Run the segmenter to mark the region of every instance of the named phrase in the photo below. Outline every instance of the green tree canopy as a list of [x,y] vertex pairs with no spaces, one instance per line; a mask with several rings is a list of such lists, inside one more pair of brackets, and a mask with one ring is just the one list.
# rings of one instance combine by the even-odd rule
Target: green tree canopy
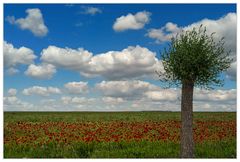
[[214,32],[210,36],[206,32],[206,28],[201,25],[198,29],[194,28],[190,31],[183,31],[179,34],[172,38],[169,47],[167,48],[161,53],[163,66],[165,71],[164,74],[158,74],[164,76],[165,80],[172,84],[179,85],[183,83],[184,81],[193,82],[195,86],[206,88],[212,88],[212,86],[223,86],[223,81],[219,77],[222,72],[227,70],[230,66],[232,59],[229,58],[230,51],[226,51],[224,48],[224,38],[217,42],[213,38]]

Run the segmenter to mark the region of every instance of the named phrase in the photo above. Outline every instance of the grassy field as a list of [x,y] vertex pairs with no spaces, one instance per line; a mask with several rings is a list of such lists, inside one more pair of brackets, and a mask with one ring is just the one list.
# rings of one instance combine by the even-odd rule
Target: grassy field
[[[180,113],[176,112],[4,112],[4,158],[178,158],[180,146],[179,144],[180,134]],[[212,113],[194,112],[194,126],[195,158],[236,158],[236,113]]]

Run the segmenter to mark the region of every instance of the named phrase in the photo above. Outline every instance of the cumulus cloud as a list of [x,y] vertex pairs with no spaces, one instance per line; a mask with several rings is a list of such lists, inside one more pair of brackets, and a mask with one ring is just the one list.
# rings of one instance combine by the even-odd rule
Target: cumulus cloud
[[71,82],[67,83],[63,86],[67,89],[68,93],[73,94],[78,94],[87,93],[88,91],[88,83],[86,82]]
[[223,36],[225,38],[226,42],[226,47],[228,47],[232,50],[236,51],[236,13],[228,13],[228,14],[216,20],[207,19],[207,18],[191,24],[187,26],[183,27],[179,27],[178,25],[171,22],[166,23],[165,26],[162,27],[158,29],[149,29],[147,34],[145,34],[149,37],[154,39],[159,43],[170,41],[170,39],[178,33],[182,31],[190,30],[191,29],[200,27],[201,23],[205,28],[206,26],[208,34],[215,33],[214,37],[215,37],[216,40],[220,40]]
[[[176,88],[164,89],[153,84],[146,82],[138,80],[133,80],[131,81],[103,81],[100,83],[96,84],[96,89],[101,92],[103,96],[104,96],[102,100],[109,104],[125,102],[131,104],[132,109],[137,110],[157,110],[176,111],[180,111],[181,88]],[[224,109],[227,111],[234,111],[236,108],[236,89],[218,90],[210,90],[195,88],[194,91],[194,99],[193,97],[194,109],[196,111],[206,110],[213,111],[224,111]],[[206,107],[201,109],[201,105],[205,104],[209,104],[209,108]],[[219,110],[217,105],[222,105]]]
[[[231,102],[235,102],[236,100],[236,89],[218,90],[209,90],[197,88],[194,89],[194,94],[193,98],[194,102],[202,102],[206,103],[211,102],[224,102],[226,103]],[[150,90],[144,93],[144,95],[147,99],[151,99],[151,101],[175,101],[179,102],[181,97],[181,89],[172,88],[166,89],[158,88],[158,90]]]
[[[3,48],[4,62],[4,66],[8,68],[14,67],[19,64],[25,64],[27,65],[33,63],[33,60],[37,57],[31,49],[24,47],[16,48],[11,44],[4,41]],[[13,72],[14,70],[15,69],[10,70]]]
[[25,30],[29,30],[36,36],[42,37],[48,34],[48,29],[46,25],[44,23],[43,17],[40,9],[36,8],[32,8],[34,9],[28,9],[26,10],[27,16],[24,18],[15,19],[15,17],[13,16],[7,16],[6,19],[10,24],[14,24],[18,26],[20,29]]
[[11,104],[18,103],[19,104],[20,103],[18,98],[15,96],[8,96],[10,97],[5,97],[4,100],[4,104],[10,105]]
[[102,101],[108,104],[119,104],[124,102],[126,101],[122,98],[118,97],[117,98],[113,97],[104,97],[103,96]]
[[23,94],[28,96],[31,95],[37,95],[44,96],[48,96],[52,94],[61,94],[61,90],[55,87],[46,87],[36,86],[32,86],[34,87],[27,88],[22,91]]
[[100,83],[96,84],[96,89],[100,91],[103,95],[110,97],[114,97],[118,98],[118,97],[122,98],[133,99],[137,98],[140,99],[144,92],[146,92],[150,90],[156,90],[160,88],[156,86],[147,82],[142,81],[138,80],[132,80],[130,81],[103,81]]
[[237,94],[236,89],[220,90],[209,90],[196,88],[194,91],[195,91],[194,96],[194,100],[197,101],[210,101],[217,102],[215,101],[221,102],[236,101]]
[[162,27],[158,29],[149,29],[147,34],[145,35],[151,38],[156,40],[156,43],[160,43],[168,41],[170,41],[172,37],[176,35],[177,33],[181,31],[181,29],[178,25],[171,22],[169,22]]
[[9,97],[4,97],[3,100],[3,105],[4,111],[31,111],[35,110],[34,105],[30,103],[23,101],[15,96],[7,96]]
[[203,111],[210,112],[236,112],[237,105],[235,104],[237,103],[225,103],[219,102],[221,103],[213,102],[194,102],[193,105],[193,111],[200,111],[205,112]]
[[16,96],[18,91],[16,90],[18,89],[10,88],[7,93],[7,96],[5,97],[3,97],[3,107],[4,111],[25,111],[34,110],[34,108],[33,104],[23,101]]
[[52,105],[56,104],[57,100],[55,99],[50,99],[52,98],[48,99],[44,99],[40,100],[40,103],[46,105],[44,104],[48,105]]
[[[129,110],[129,106],[126,104],[130,104],[127,102],[124,101],[126,100],[119,98],[104,97],[102,98],[93,98],[79,97],[75,97],[63,96],[62,98],[61,96],[60,102],[57,103],[61,103],[68,107],[67,111],[74,111],[72,110],[79,111],[105,111],[124,111]],[[58,108],[60,109],[64,106],[62,106]],[[66,109],[65,110],[66,112]]]
[[177,102],[171,101],[157,101],[157,100],[153,102],[147,98],[146,99],[138,100],[133,101],[130,105],[128,109],[131,111],[162,111],[180,111],[180,103],[176,101]]
[[125,16],[122,16],[116,19],[115,23],[114,21],[113,29],[118,32],[128,30],[137,30],[142,28],[146,25],[145,24],[149,23],[150,19],[151,13],[146,11],[140,11],[142,12],[138,12],[134,15],[130,13]]
[[77,97],[74,97],[64,96],[60,98],[62,99],[61,100],[63,104],[71,104],[69,105],[74,104],[85,105],[90,104],[94,102],[96,102],[97,99],[95,98]]
[[92,56],[92,53],[82,48],[78,48],[77,50],[69,48],[61,48],[54,46],[49,46],[48,48],[44,49],[43,50],[41,53],[41,59],[44,63],[48,63],[53,65],[57,67],[64,68],[72,70],[80,70],[84,69],[90,60]]
[[98,54],[93,56],[92,53],[81,48],[77,49],[78,50],[67,48],[61,48],[54,46],[49,46],[48,48],[43,50],[42,53],[41,59],[43,62],[51,64],[57,67],[62,68],[73,70],[80,72],[83,76],[88,77],[93,77],[100,76],[109,80],[116,80],[130,78],[137,78],[147,76],[156,76],[155,70],[163,70],[162,63],[155,56],[156,54],[148,49],[140,46],[131,46],[121,51],[111,51],[104,53]]
[[162,90],[154,91],[148,91],[144,93],[145,96],[152,101],[175,101],[179,99],[178,96],[179,98],[179,91],[178,91],[175,89],[160,89]]
[[158,29],[150,29],[146,35],[147,36],[151,38],[156,40],[156,43],[162,43],[168,41],[174,36],[181,31],[186,31],[194,28],[199,28],[200,24],[207,28],[207,32],[210,36],[211,33],[216,33],[212,36],[214,36],[215,41],[219,41],[223,36],[225,40],[225,44],[224,46],[226,50],[227,51],[231,51],[230,53],[230,57],[235,61],[231,64],[231,68],[228,70],[227,74],[229,79],[235,80],[236,78],[236,41],[237,21],[237,17],[236,13],[229,13],[216,20],[208,19],[206,18],[197,22],[191,24],[187,26],[181,27],[180,27],[176,24],[169,22],[164,26]]
[[8,90],[8,96],[16,96],[17,92],[17,89],[11,88]]
[[[4,97],[4,110],[13,110],[17,108],[20,110],[24,107],[29,110],[41,110],[64,111],[137,111],[149,110],[164,111],[180,111],[181,106],[180,102],[181,92],[181,88],[163,89],[153,84],[144,81],[136,80],[134,81],[104,81],[96,85],[96,89],[103,94],[98,96],[98,95],[94,98],[83,96],[84,97],[70,96],[66,96],[64,95],[56,98],[45,98],[37,103],[29,103],[21,100],[16,97],[17,91],[16,89],[9,89],[7,97]],[[193,105],[194,111],[236,111],[236,89],[216,90],[210,90],[195,88],[194,91]],[[50,96],[50,94],[60,94],[59,90],[47,87],[37,88],[30,87],[28,91],[22,92],[32,96],[34,94],[44,96]]]
[[25,71],[25,75],[38,79],[51,79],[54,74],[56,73],[56,69],[55,66],[51,65],[52,64],[48,64],[36,65],[32,64],[30,65],[29,65],[27,70]]
[[102,13],[102,10],[100,8],[94,7],[82,6],[80,7],[84,10],[80,13],[84,14],[93,15],[99,14],[97,13]]
[[96,55],[96,56],[92,57],[88,65],[88,68],[81,72],[81,74],[88,77],[95,76],[99,76],[99,75],[110,80],[117,80],[127,78],[134,78],[146,76],[151,75],[155,75],[155,70],[159,69],[163,69],[162,66],[161,62],[155,57],[155,53],[154,53],[146,48],[138,46],[135,47],[131,46],[127,47],[129,48],[124,49],[121,51],[110,51],[106,53]]

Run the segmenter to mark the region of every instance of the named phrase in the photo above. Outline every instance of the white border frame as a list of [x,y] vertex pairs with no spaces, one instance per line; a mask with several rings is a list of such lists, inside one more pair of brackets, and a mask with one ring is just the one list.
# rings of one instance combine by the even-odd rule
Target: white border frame
[[[2,0],[1,2],[0,11],[1,29],[0,34],[1,40],[0,47],[3,52],[3,25],[4,21],[3,8],[3,4],[13,3],[16,4],[30,3],[37,4],[61,3],[68,4],[74,3],[91,4],[140,4],[138,3],[145,4],[143,3],[152,4],[172,4],[170,3],[179,4],[183,4],[187,3],[194,4],[200,4],[204,3],[206,4],[215,3],[219,4],[224,3],[224,4],[229,3],[227,4],[232,3],[237,4],[237,26],[239,26],[239,16],[238,14],[240,10],[238,6],[238,0],[200,0],[202,1],[196,0],[54,0],[40,1],[36,2],[36,0],[24,0],[20,1],[16,0]],[[0,153],[1,157],[0,160],[9,161],[9,160],[13,161],[17,161],[20,160],[25,162],[26,161],[31,161],[34,159],[7,159],[3,159],[3,70],[0,74],[1,79],[0,80],[1,87],[0,92],[1,99],[0,100],[0,104],[2,108],[2,111],[0,117],[1,128],[0,131],[0,137],[1,141],[0,148]],[[35,159],[33,160],[45,161],[43,162],[50,160],[65,160],[69,161],[76,160],[84,160],[82,161],[96,160],[102,162],[106,161],[107,160],[113,161],[114,160],[121,161],[126,160],[124,159]],[[238,100],[239,92],[239,87],[238,85],[240,78],[239,66],[237,66],[237,106],[238,109],[239,98]],[[238,142],[237,143],[237,159],[216,159],[219,161],[225,161],[225,160],[229,161],[237,160],[240,156],[240,151],[238,150],[240,147],[239,142]],[[175,159],[132,159],[131,160],[132,161],[138,161],[149,160],[147,161],[164,160],[171,161]],[[237,30],[237,65],[240,59],[240,57],[238,57],[239,49],[239,34]],[[237,142],[238,140],[239,134],[238,132],[240,127],[239,117],[238,110],[237,111]],[[0,69],[3,69],[3,56],[1,54]],[[194,159],[195,160],[205,160],[214,160],[212,159]],[[183,161],[187,160],[185,159],[179,159],[177,160]],[[125,159],[129,161],[130,159]],[[193,160],[193,159],[189,159],[189,160]]]

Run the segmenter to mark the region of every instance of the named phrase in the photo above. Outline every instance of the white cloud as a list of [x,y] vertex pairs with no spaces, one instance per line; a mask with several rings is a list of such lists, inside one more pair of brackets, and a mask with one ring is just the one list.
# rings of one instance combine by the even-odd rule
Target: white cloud
[[17,92],[17,89],[11,88],[8,90],[8,96],[16,96]]
[[129,110],[136,111],[167,111],[180,111],[180,104],[177,100],[176,102],[172,101],[154,101],[154,102],[148,99],[141,99],[143,100],[138,100],[131,102],[133,103],[129,106]]
[[78,50],[67,48],[61,48],[54,46],[49,46],[48,48],[43,50],[42,53],[41,59],[44,63],[48,63],[60,68],[70,69],[81,73],[84,77],[92,77],[101,76],[105,78],[110,80],[114,80],[130,78],[137,78],[151,75],[151,77],[156,76],[155,70],[163,70],[162,64],[155,56],[156,54],[146,48],[139,46],[131,46],[121,51],[111,51],[104,53],[98,54],[93,56],[93,54],[81,48],[77,49]]
[[33,64],[29,65],[27,70],[25,71],[25,75],[27,75],[27,76],[39,79],[48,79],[52,78],[52,76],[56,73],[56,69],[55,66],[51,65],[52,64],[48,64],[36,65]]
[[146,11],[140,11],[142,12],[138,12],[134,15],[130,13],[128,15],[117,18],[115,22],[114,23],[113,28],[114,30],[120,32],[118,31],[133,30],[137,30],[142,28],[146,25],[145,24],[149,23],[150,19],[151,13]]
[[33,104],[26,102],[25,102],[21,100],[15,96],[7,96],[9,97],[4,97],[3,100],[3,105],[4,111],[34,111],[35,109]]
[[85,14],[94,15],[100,13],[102,13],[102,10],[96,7],[92,7],[82,6],[81,7],[84,11],[80,13]]
[[90,104],[95,101],[95,98],[91,98],[81,97],[73,97],[72,99],[72,103],[77,104]]
[[[162,89],[162,88],[150,83],[137,80],[133,81],[113,81],[103,82],[96,85],[96,87],[103,95],[98,96],[98,95],[94,98],[83,96],[85,97],[67,96],[60,96],[60,98],[53,98],[55,99],[49,97],[39,101],[33,103],[25,102],[19,99],[15,95],[17,90],[9,90],[8,96],[4,98],[4,110],[31,110],[33,111],[38,110],[65,111],[134,111],[148,111],[152,110],[161,111],[180,111],[181,105],[179,98],[181,95],[181,88],[175,89]],[[194,111],[236,111],[236,89],[218,90],[208,90],[196,88],[195,87],[194,92],[193,105]],[[31,88],[35,90],[24,92],[30,95],[36,94],[44,96],[50,96],[50,94],[54,94],[59,90],[54,90],[54,88],[46,88],[45,90],[41,88]]]
[[23,94],[28,96],[31,95],[36,95],[45,96],[49,96],[51,94],[61,94],[61,90],[55,87],[46,87],[36,86],[32,86],[34,87],[27,88],[22,91]]
[[[67,111],[74,111],[72,110],[79,111],[118,111],[129,110],[128,102],[121,98],[106,97],[96,98],[77,97],[62,96],[59,103],[62,103],[68,108],[64,110]],[[61,109],[62,109],[63,106],[62,106],[58,108]]]
[[15,96],[8,96],[10,97],[5,97],[4,100],[4,104],[8,104],[9,106],[9,104],[20,103],[18,98]]
[[107,79],[112,80],[116,80],[130,78],[137,78],[151,75],[156,77],[155,70],[163,69],[161,62],[155,57],[155,53],[151,51],[146,48],[138,46],[135,47],[131,46],[127,47],[129,48],[124,49],[121,51],[110,51],[106,53],[99,54],[92,57],[88,64],[88,68],[85,69],[81,71],[81,74],[87,77],[101,76]]
[[181,31],[181,28],[178,27],[177,24],[171,23],[173,22],[168,22],[168,23],[164,25],[166,26],[159,28],[161,29],[149,29],[147,34],[145,35],[151,38],[156,40],[156,43],[160,43],[168,41],[179,32]]
[[74,70],[80,70],[86,68],[86,66],[90,60],[93,54],[87,51],[82,48],[78,48],[77,50],[69,48],[61,48],[54,46],[49,46],[48,48],[44,49],[43,50],[41,53],[41,59],[43,62],[51,64],[57,67],[69,69]]
[[[104,97],[101,99],[107,103],[107,100],[111,104],[116,103],[115,106],[120,100],[119,106],[122,100],[127,103],[132,102],[131,106],[133,110],[157,110],[176,111],[180,111],[181,95],[181,89],[177,88],[164,89],[153,84],[152,84],[138,80],[132,81],[104,81],[100,83],[96,84],[96,89],[101,92]],[[194,98],[193,102],[195,111],[225,111],[223,110],[230,111],[234,111],[236,108],[236,89],[220,90],[210,90],[195,88],[194,91]],[[201,108],[201,105],[205,105],[208,104],[209,106],[208,110],[207,107]],[[219,109],[217,108],[221,105]]]
[[173,32],[174,33],[179,32],[179,28],[178,25],[170,22],[168,22],[165,26],[165,30],[168,32]]
[[[194,90],[194,94],[193,98],[194,102],[201,102],[205,103],[212,102],[219,102],[223,103],[234,102],[236,101],[236,89],[220,90],[210,90],[195,88]],[[180,102],[181,96],[181,89],[172,88],[166,89],[159,88],[156,90],[150,90],[145,92],[144,95],[147,99],[151,99],[151,101],[175,101]]]
[[57,100],[55,99],[50,99],[52,98],[48,99],[44,99],[40,100],[40,103],[44,105],[52,105],[52,107],[55,103],[56,105]]
[[67,96],[63,96],[62,98],[61,96],[61,100],[63,104],[69,104],[71,101],[71,97]]
[[179,91],[178,91],[174,89],[160,89],[162,90],[154,91],[149,91],[145,92],[144,96],[145,95],[148,99],[151,99],[151,101],[175,101],[179,99],[178,97],[179,95]]
[[36,8],[32,9],[27,9],[26,11],[27,15],[26,18],[21,18],[17,19],[16,20],[14,16],[9,16],[5,19],[11,24],[14,24],[18,26],[23,30],[29,30],[36,36],[42,37],[43,36],[47,35],[48,31],[48,29],[46,25],[44,23],[43,17],[40,9]]
[[118,97],[122,98],[133,99],[137,98],[140,99],[144,92],[146,92],[150,90],[156,90],[160,88],[147,82],[142,81],[138,80],[132,80],[130,81],[103,81],[100,83],[96,84],[96,89],[100,91],[103,95],[110,97],[114,97],[118,98]]
[[4,62],[4,66],[8,68],[14,67],[15,66],[19,64],[28,64],[26,65],[33,63],[33,60],[37,57],[31,49],[24,47],[16,48],[11,44],[4,41],[3,48]]
[[215,101],[221,102],[236,101],[236,95],[237,97],[236,89],[222,90],[208,90],[196,88],[195,90],[194,88],[194,100],[197,101],[204,101],[202,102],[206,101],[217,102]]
[[92,98],[80,97],[74,97],[65,96],[61,97],[61,100],[63,104],[68,105],[72,105],[70,104],[77,105],[89,105],[93,103],[94,104],[97,100],[96,98]]
[[112,97],[104,97],[103,96],[102,101],[108,104],[115,104],[113,105],[118,104],[120,104],[124,102],[125,100],[123,98],[117,97],[118,98]]
[[7,69],[6,72],[7,75],[14,75],[20,72],[18,69],[11,67]]
[[147,36],[154,39],[159,43],[170,41],[171,37],[175,36],[175,35],[183,30],[184,31],[189,30],[193,28],[198,28],[201,24],[205,27],[207,28],[207,32],[208,34],[215,33],[214,37],[215,37],[216,40],[220,40],[223,36],[225,38],[226,42],[226,46],[229,49],[236,51],[236,13],[228,13],[228,14],[216,20],[207,19],[207,18],[191,24],[187,26],[183,27],[178,27],[178,25],[171,22],[166,23],[165,26],[162,27],[158,29],[152,29],[148,30]]
[[87,93],[88,91],[88,83],[86,82],[71,82],[67,83],[63,86],[67,89],[68,93],[73,94],[78,94]]
[[74,104],[83,104],[87,102],[88,102],[88,98],[82,97],[73,97],[72,99],[71,97],[71,102]]
[[225,103],[219,102],[221,103],[215,102],[194,102],[193,105],[193,111],[200,111],[205,112],[203,111],[210,112],[236,112],[236,107],[237,109],[236,103]]

